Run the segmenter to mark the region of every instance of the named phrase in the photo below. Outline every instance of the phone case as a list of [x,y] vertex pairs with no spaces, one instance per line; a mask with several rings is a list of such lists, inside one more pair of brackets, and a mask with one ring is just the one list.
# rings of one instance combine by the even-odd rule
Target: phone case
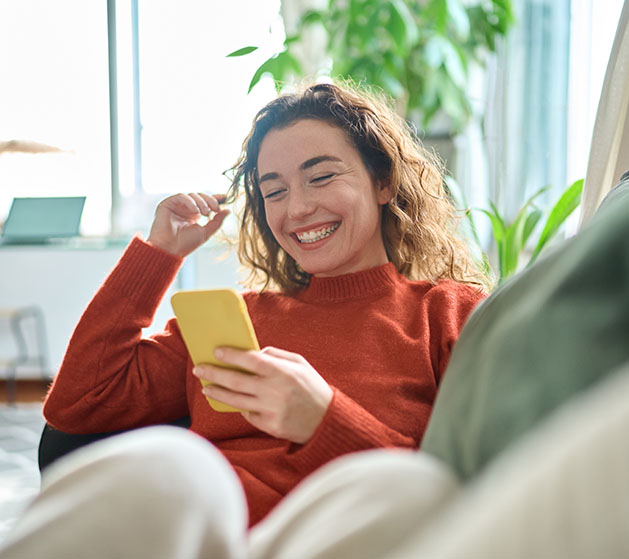
[[[194,364],[208,363],[231,368],[214,357],[214,349],[219,346],[226,346],[242,349],[260,349],[258,344],[245,302],[241,295],[231,289],[178,291],[171,298],[171,303],[184,341]],[[237,412],[242,411],[226,404],[207,398],[209,403],[214,410],[222,412]],[[201,382],[203,386],[209,384],[206,380]]]

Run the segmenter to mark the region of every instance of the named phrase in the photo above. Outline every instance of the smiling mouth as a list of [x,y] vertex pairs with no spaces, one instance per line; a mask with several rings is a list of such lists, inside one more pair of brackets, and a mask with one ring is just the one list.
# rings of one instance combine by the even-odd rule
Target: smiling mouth
[[299,233],[294,233],[299,243],[308,244],[316,242],[332,235],[339,227],[340,223],[335,223],[335,224],[321,228],[322,229],[315,230]]

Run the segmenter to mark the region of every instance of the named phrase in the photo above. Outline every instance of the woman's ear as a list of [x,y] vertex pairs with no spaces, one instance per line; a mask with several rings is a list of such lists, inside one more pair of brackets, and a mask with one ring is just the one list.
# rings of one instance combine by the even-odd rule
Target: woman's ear
[[378,183],[377,188],[377,200],[380,205],[385,205],[391,201],[392,195],[391,188],[389,185],[385,185],[381,183]]

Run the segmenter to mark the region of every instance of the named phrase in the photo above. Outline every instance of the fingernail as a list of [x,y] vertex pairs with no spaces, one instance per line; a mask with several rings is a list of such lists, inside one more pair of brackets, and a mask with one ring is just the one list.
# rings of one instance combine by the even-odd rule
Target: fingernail
[[216,348],[214,352],[214,356],[218,359],[223,359],[224,355],[224,352],[222,348]]

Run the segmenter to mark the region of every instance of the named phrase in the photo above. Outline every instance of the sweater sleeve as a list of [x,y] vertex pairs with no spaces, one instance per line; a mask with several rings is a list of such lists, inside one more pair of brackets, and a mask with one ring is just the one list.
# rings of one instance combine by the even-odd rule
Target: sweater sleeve
[[150,325],[157,308],[183,261],[154,247],[135,237],[130,244],[115,267],[95,295],[81,317],[71,338],[59,371],[55,378],[44,405],[44,416],[53,427],[69,433],[106,432],[171,420],[187,415],[185,373],[188,355],[174,320],[170,321],[162,333],[143,339],[142,330]]
[[370,449],[398,447],[407,448],[418,448],[419,442],[408,436],[402,434],[387,426],[376,418],[359,404],[338,389],[333,388],[333,398],[322,421],[309,441],[302,445],[291,443],[289,447],[289,452],[292,456],[296,468],[306,475],[327,462],[343,454]]

